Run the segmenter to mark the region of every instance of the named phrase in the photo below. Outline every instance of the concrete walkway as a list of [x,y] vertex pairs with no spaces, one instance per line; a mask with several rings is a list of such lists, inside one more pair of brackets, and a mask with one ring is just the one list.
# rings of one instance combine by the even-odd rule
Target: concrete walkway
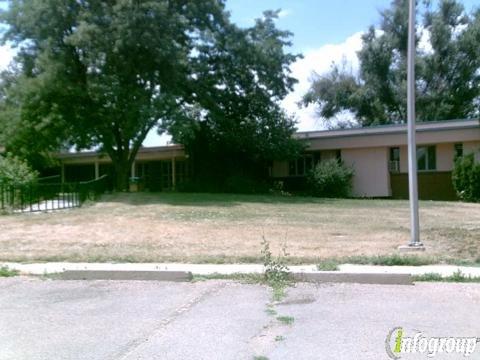
[[[11,269],[15,269],[26,275],[39,275],[59,273],[66,271],[91,270],[94,271],[185,271],[197,275],[201,275],[222,274],[226,275],[238,273],[261,273],[264,269],[262,264],[193,264],[171,263],[72,263],[62,262],[40,263],[23,263],[3,262],[0,266],[6,266]],[[373,274],[403,274],[418,275],[431,273],[435,273],[445,276],[449,276],[460,270],[465,276],[480,277],[480,267],[469,267],[449,265],[405,266],[378,266],[345,264],[339,266],[339,270],[334,273]],[[289,266],[291,273],[315,273],[319,272],[315,265],[303,265],[301,266]]]
[[394,274],[401,274],[420,275],[433,273],[442,275],[444,277],[450,276],[459,271],[465,276],[480,277],[480,267],[471,267],[451,265],[436,265],[414,266],[385,266],[363,265],[344,264],[339,267],[341,272],[372,274],[370,273],[379,274],[383,273]]

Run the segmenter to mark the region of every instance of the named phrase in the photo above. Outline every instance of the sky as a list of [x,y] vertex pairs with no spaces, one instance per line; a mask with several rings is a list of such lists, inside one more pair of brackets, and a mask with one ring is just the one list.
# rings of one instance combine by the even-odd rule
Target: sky
[[[324,129],[325,125],[315,112],[315,107],[299,108],[298,103],[310,87],[312,73],[322,74],[329,71],[333,63],[344,63],[354,71],[359,68],[357,53],[361,48],[361,34],[372,25],[378,28],[380,24],[380,17],[379,12],[389,7],[391,0],[256,0],[227,0],[227,7],[230,11],[233,21],[242,26],[248,26],[266,9],[281,9],[280,16],[277,25],[280,29],[290,30],[293,34],[291,51],[295,53],[301,53],[304,57],[291,66],[293,76],[299,80],[293,92],[289,94],[282,103],[283,107],[291,114],[295,114],[298,120],[298,130],[303,131]],[[468,12],[479,6],[479,0],[463,0],[462,2]],[[436,6],[439,0],[432,0],[432,6]]]
[[[328,72],[333,63],[344,62],[355,71],[358,67],[358,61],[356,53],[361,47],[361,35],[371,25],[378,27],[380,19],[379,11],[388,8],[391,0],[226,0],[226,5],[231,14],[232,20],[240,26],[246,27],[252,25],[255,19],[261,17],[264,10],[281,10],[277,25],[281,30],[288,30],[293,33],[292,46],[288,50],[294,53],[300,53],[304,57],[291,66],[292,76],[299,80],[294,90],[283,100],[282,105],[288,113],[296,116],[298,120],[298,130],[303,131],[324,129],[324,123],[316,117],[314,106],[306,108],[299,108],[297,104],[309,87],[311,76],[313,72],[320,74]],[[155,131],[151,131],[144,142],[144,146],[151,146],[162,145],[169,141],[169,136],[158,136]],[[0,47],[0,69],[6,68],[14,53],[7,46]],[[464,7],[469,11],[480,5],[479,0],[463,0]],[[435,5],[439,0],[432,0]]]

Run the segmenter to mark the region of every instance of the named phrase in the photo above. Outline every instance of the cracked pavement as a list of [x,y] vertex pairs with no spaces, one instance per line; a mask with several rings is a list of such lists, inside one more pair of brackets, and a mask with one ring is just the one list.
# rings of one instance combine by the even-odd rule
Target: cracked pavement
[[[188,283],[175,283],[148,281],[63,281],[24,277],[0,279],[0,359],[56,359],[126,359],[251,359],[262,356],[272,359],[386,359],[385,340],[388,332],[397,326],[418,330],[433,336],[480,336],[480,284],[418,283],[414,286],[361,285],[353,284],[299,284],[287,290],[287,297],[279,303],[271,304],[271,290],[265,286],[213,280]],[[293,318],[293,324],[285,324],[278,320],[279,315]],[[447,359],[464,358],[459,355],[444,355]],[[470,358],[480,355],[480,346]]]

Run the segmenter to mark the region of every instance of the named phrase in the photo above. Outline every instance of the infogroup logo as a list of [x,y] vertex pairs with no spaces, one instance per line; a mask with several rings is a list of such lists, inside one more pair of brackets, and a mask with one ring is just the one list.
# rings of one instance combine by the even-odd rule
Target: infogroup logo
[[439,337],[427,336],[422,332],[416,331],[413,336],[406,336],[405,330],[401,327],[396,327],[388,333],[385,341],[386,349],[388,356],[392,359],[400,359],[405,354],[423,354],[428,358],[432,358],[440,354],[460,354],[468,358],[475,350],[480,339],[476,337]]

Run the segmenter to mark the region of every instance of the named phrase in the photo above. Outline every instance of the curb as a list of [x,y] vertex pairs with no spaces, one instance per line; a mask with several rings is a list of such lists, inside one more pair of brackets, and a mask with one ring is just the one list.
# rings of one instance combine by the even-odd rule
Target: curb
[[326,283],[348,283],[367,284],[390,285],[413,285],[412,277],[408,274],[365,273],[349,273],[327,272],[319,272],[317,273],[293,273],[292,278],[296,281],[303,282]]
[[193,276],[191,272],[181,271],[113,271],[91,270],[69,270],[56,274],[56,278],[63,280],[124,280],[161,281],[184,282],[188,282],[192,280]]
[[[62,280],[117,280],[130,281],[134,280],[141,281],[160,281],[183,282],[188,282],[192,280],[193,276],[191,272],[183,271],[130,271],[122,270],[118,271],[88,270],[69,270],[56,274],[55,278]],[[412,279],[409,274],[382,274],[360,273],[317,272],[319,273],[291,273],[292,279],[298,282],[325,283],[348,283],[367,284],[390,285],[413,285]]]

